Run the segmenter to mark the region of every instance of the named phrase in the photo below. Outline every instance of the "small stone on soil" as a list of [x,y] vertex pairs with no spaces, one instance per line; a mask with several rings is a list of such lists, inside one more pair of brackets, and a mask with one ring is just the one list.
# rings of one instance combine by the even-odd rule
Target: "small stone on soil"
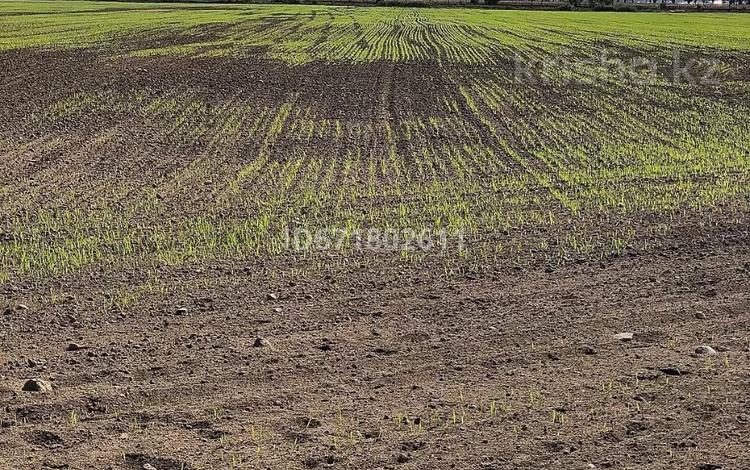
[[279,296],[277,294],[273,293],[270,293],[267,295],[267,299],[270,300],[278,300]]
[[50,392],[53,388],[51,383],[47,381],[40,379],[30,379],[23,384],[22,391],[31,392]]
[[175,313],[178,315],[187,315],[188,313],[188,309],[184,307],[181,307],[177,309]]
[[84,348],[76,343],[71,343],[66,347],[66,351],[72,352],[80,350]]
[[700,345],[695,349],[695,353],[697,354],[713,356],[717,355],[718,353],[715,349],[710,346],[706,345]]
[[257,337],[254,342],[253,347],[258,348],[266,347],[270,345],[269,344],[268,342],[265,338]]
[[616,334],[612,337],[617,340],[625,342],[626,341],[631,341],[635,335],[631,332],[624,332],[622,333]]

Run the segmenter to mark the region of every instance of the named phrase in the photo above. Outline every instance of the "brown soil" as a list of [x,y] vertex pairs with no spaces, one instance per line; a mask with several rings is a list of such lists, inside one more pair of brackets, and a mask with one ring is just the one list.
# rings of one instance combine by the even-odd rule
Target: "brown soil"
[[[270,266],[248,269],[232,264],[160,272],[163,281],[182,288],[166,295],[150,294],[132,308],[105,310],[88,296],[92,281],[69,282],[69,297],[7,312],[0,318],[5,346],[0,393],[3,402],[1,443],[5,468],[141,468],[145,462],[158,469],[223,468],[242,457],[242,468],[591,468],[713,468],[748,468],[748,326],[750,306],[750,249],[745,245],[708,253],[685,251],[618,259],[607,263],[574,265],[551,272],[540,270],[461,277],[436,276],[435,270],[392,267],[378,271],[362,268],[330,275],[291,276]],[[14,307],[50,285],[7,287],[3,293]],[[50,379],[55,389],[49,395],[20,392],[24,380],[37,376]],[[716,357],[694,352],[703,343],[717,350]],[[633,341],[623,342],[612,336],[633,331]],[[101,279],[93,284],[118,283],[119,279]]]

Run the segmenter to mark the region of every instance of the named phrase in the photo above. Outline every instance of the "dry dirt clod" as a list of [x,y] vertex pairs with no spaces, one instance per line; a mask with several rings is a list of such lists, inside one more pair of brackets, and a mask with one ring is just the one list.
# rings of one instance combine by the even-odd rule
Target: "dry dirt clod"
[[51,392],[53,388],[51,383],[42,379],[35,378],[27,380],[22,387],[22,391],[31,392],[40,392],[44,393],[47,392]]
[[630,341],[632,341],[634,337],[634,333],[630,332],[622,332],[624,333],[620,333],[613,335],[614,339],[625,342]]
[[329,342],[325,340],[316,348],[322,351],[327,352],[332,350],[332,344]]
[[678,367],[664,367],[659,369],[660,371],[666,375],[671,376],[681,376],[685,374],[686,373],[685,371],[681,371]]
[[410,459],[406,454],[400,453],[396,458],[396,462],[401,464],[406,463],[410,461]]
[[321,426],[321,422],[317,419],[312,417],[306,416],[301,416],[303,417],[296,418],[295,421],[296,424],[306,429],[313,428],[318,428]]
[[596,354],[596,350],[592,347],[587,345],[580,347],[580,350],[583,354],[588,355],[594,355]]

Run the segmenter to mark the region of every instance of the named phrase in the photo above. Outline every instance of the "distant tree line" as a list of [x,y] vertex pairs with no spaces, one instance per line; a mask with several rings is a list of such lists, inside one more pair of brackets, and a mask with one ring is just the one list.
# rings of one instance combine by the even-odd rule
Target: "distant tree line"
[[[645,1],[641,0],[621,0],[617,1],[613,0],[568,0],[571,7],[588,7],[596,9],[599,8],[606,9],[613,8],[617,3],[624,4],[651,4],[656,5],[677,4],[679,0],[649,0]],[[750,0],[724,0],[724,5],[728,5],[731,10],[731,5],[750,5]],[[702,5],[713,4],[713,0],[685,0],[683,1],[689,5]]]

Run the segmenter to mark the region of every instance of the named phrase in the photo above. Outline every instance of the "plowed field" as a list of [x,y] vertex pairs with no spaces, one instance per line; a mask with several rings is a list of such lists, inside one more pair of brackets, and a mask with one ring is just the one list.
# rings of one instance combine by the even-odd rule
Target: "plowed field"
[[[566,12],[305,6],[0,1],[0,406],[0,469],[412,468],[417,469],[750,469],[750,15]],[[30,378],[52,387],[43,393],[21,390]]]

